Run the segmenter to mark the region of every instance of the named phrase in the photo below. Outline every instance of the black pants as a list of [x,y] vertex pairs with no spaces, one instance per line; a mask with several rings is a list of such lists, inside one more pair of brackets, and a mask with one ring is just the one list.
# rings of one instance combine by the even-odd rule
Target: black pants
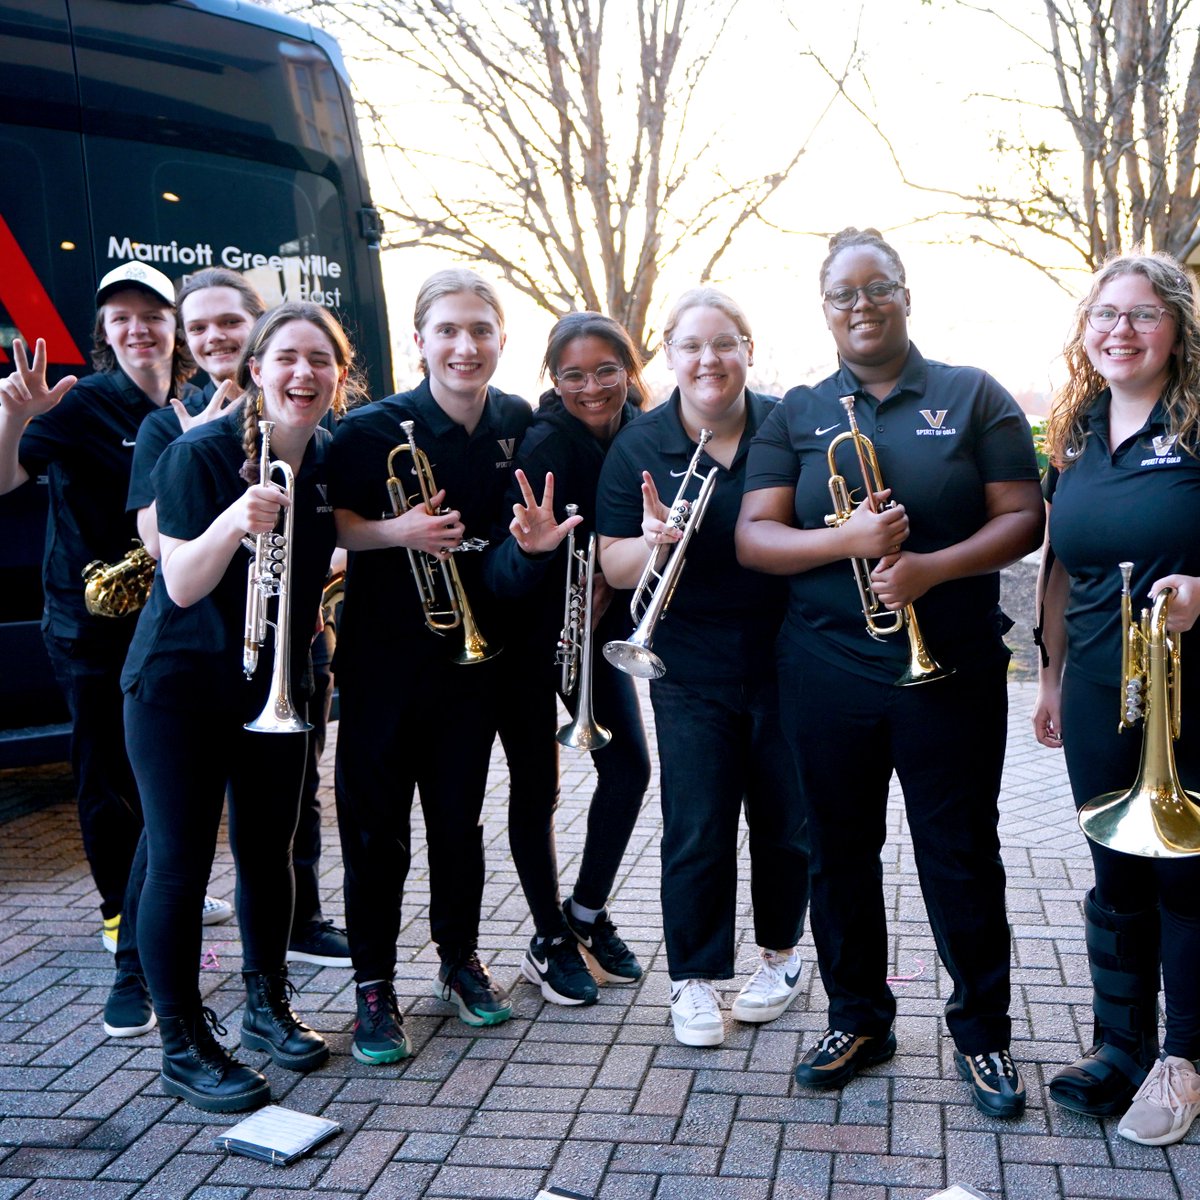
[[301,795],[300,812],[293,849],[295,884],[294,936],[302,934],[309,925],[322,919],[319,885],[319,864],[322,846],[322,812],[318,791],[320,781],[319,763],[324,751],[333,693],[333,677],[330,670],[334,641],[332,626],[326,625],[313,641],[311,648],[314,690],[307,704],[307,718],[313,727],[309,734],[307,761]]
[[[511,852],[539,937],[554,937],[566,932],[560,904],[554,821],[559,799],[559,745],[554,737],[559,723],[556,700],[560,671],[548,667],[532,670],[515,654],[506,665],[510,674],[504,688],[498,729],[509,767],[509,838]],[[594,719],[612,733],[611,743],[591,755],[597,771],[597,785],[589,807],[587,836],[574,897],[587,908],[605,907],[639,813],[650,775],[649,753],[633,680],[597,655],[593,663],[592,703]],[[577,693],[564,701],[573,716],[577,710]]]
[[749,834],[752,902],[756,942],[766,948],[779,950],[793,947],[802,934],[809,893],[806,823],[792,760],[780,728],[776,687],[773,677],[754,682],[700,683],[677,681],[669,675],[650,684],[659,747],[663,820],[661,898],[670,978],[728,979],[734,975],[738,820],[744,803]]
[[101,913],[106,919],[122,912],[123,898],[142,825],[141,801],[126,751],[120,676],[135,625],[134,619],[112,620],[112,628],[94,631],[79,639],[63,639],[46,632],[44,640],[58,682],[66,700],[72,720],[71,758],[84,851],[101,898]]
[[403,890],[411,859],[410,815],[414,789],[418,789],[426,826],[430,879],[429,916],[432,936],[445,956],[471,950],[477,945],[484,876],[481,813],[496,725],[496,660],[467,667],[433,661],[391,672],[385,663],[369,677],[339,676],[340,717],[335,777],[337,810],[344,865],[345,905],[349,941],[357,982],[393,977]]
[[138,915],[138,949],[158,1017],[189,1015],[199,1003],[197,975],[201,946],[201,907],[214,855],[222,807],[228,790],[230,843],[237,870],[237,913],[243,941],[243,971],[276,971],[284,966],[293,909],[291,846],[296,825],[307,738],[301,734],[271,735],[245,732],[239,714],[207,714],[200,720],[192,713],[145,704],[126,697],[126,720],[129,751],[144,801],[149,862]]
[[918,686],[904,688],[868,680],[807,655],[781,638],[780,692],[783,724],[797,761],[809,822],[812,852],[812,927],[829,1007],[829,1027],[851,1033],[879,1036],[891,1028],[897,1004],[887,982],[889,955],[880,855],[886,836],[886,807],[890,777],[895,770],[902,786],[920,885],[939,954],[955,985],[946,1009],[947,1024],[958,1050],[974,1054],[1008,1047],[1012,1031],[1009,1016],[1010,937],[1005,908],[1005,875],[999,850],[997,804],[1006,739],[1006,659]]
[[[1192,1059],[1200,1058],[1200,858],[1159,859],[1125,854],[1088,841],[1095,871],[1096,901],[1104,908],[1123,915],[1159,909],[1161,924],[1161,964],[1165,1014],[1165,1053]],[[1076,808],[1098,795],[1132,786],[1137,774],[1143,738],[1141,726],[1118,734],[1119,687],[1098,685],[1069,671],[1064,676],[1062,705],[1063,745]],[[1188,686],[1189,676],[1185,666],[1182,738],[1175,744],[1176,768],[1185,789],[1200,790],[1200,742],[1194,722],[1200,718],[1200,687]]]

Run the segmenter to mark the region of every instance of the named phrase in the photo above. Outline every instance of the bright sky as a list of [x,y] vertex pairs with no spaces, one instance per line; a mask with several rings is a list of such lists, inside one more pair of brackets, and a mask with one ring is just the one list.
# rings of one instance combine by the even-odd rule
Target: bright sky
[[[772,221],[789,229],[827,234],[848,225],[877,225],[901,252],[914,298],[910,332],[927,357],[984,367],[1015,393],[1050,393],[1075,300],[1032,267],[986,247],[950,244],[968,238],[974,223],[932,216],[954,201],[904,186],[878,136],[841,100],[818,125],[816,119],[831,97],[832,86],[801,53],[811,44],[832,66],[845,62],[857,33],[870,95],[856,84],[856,97],[871,105],[895,145],[910,180],[970,192],[987,183],[1004,188],[1006,164],[992,150],[998,131],[1015,141],[1025,133],[1070,147],[1070,132],[1035,108],[994,97],[1054,102],[1055,82],[1031,43],[993,19],[942,0],[862,0],[862,8],[801,0],[742,0],[693,114],[699,133],[719,132],[719,166],[733,175],[761,173],[786,163],[797,145],[810,137],[808,151],[768,211]],[[818,299],[817,272],[826,250],[825,237],[758,228],[746,227],[722,262],[718,281],[747,310],[757,338],[757,367],[751,383],[776,391],[829,373],[835,360]],[[552,318],[510,289],[504,292],[509,321],[509,341],[496,384],[532,398],[540,388],[535,374]],[[400,382],[405,383],[413,299],[421,279],[448,262],[442,255],[399,249],[383,256]],[[375,74],[350,62],[358,86],[378,102],[402,104],[405,127],[418,130],[445,119],[397,69]],[[1003,13],[1041,40],[1045,35],[1044,7],[1035,0],[1003,0]],[[660,291],[656,328],[675,294],[693,283],[706,254],[680,264]],[[372,164],[372,186],[377,201],[387,201],[387,173]],[[652,383],[670,382],[659,355],[648,372]]]

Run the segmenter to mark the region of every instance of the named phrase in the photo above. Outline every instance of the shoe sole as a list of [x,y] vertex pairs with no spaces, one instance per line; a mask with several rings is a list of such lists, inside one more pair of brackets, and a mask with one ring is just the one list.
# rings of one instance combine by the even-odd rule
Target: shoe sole
[[745,1023],[758,1024],[770,1022],[783,1015],[801,992],[801,986],[799,982],[784,1001],[768,1006],[754,1007],[740,1004],[737,998],[731,1007],[731,1014],[735,1020]]
[[318,1048],[305,1054],[291,1055],[280,1050],[268,1039],[243,1027],[241,1034],[241,1045],[247,1049],[254,1049],[266,1052],[276,1064],[294,1071],[309,1071],[325,1062],[329,1057],[328,1045],[323,1044]]
[[987,1102],[981,1098],[973,1084],[973,1074],[965,1059],[960,1053],[955,1053],[955,1064],[959,1075],[962,1080],[972,1085],[971,1090],[972,1100],[976,1108],[985,1115],[1002,1119],[1014,1119],[1023,1115],[1026,1105],[1026,1100],[1024,1096],[1010,1098],[999,1097],[995,1107],[990,1107]]
[[446,996],[445,985],[436,978],[432,985],[432,993],[435,998],[454,1004],[458,1012],[459,1019],[472,1027],[493,1026],[508,1020],[512,1014],[511,1004],[505,1009],[492,1013],[476,1013],[467,1007],[458,994],[452,991]]
[[592,974],[599,977],[604,983],[621,984],[637,983],[642,977],[643,972],[639,970],[636,975],[621,975],[607,969],[595,956],[591,950],[576,936],[576,940],[582,955]]
[[1065,1110],[1081,1115],[1093,1117],[1111,1116],[1124,1113],[1130,1106],[1136,1088],[1130,1088],[1127,1096],[1104,1104],[1090,1105],[1075,1102],[1073,1097],[1060,1095],[1054,1090],[1053,1081],[1047,1087],[1047,1093],[1056,1104]]
[[258,1108],[269,1102],[271,1097],[269,1084],[265,1079],[261,1085],[252,1091],[229,1097],[215,1098],[170,1078],[165,1074],[159,1074],[164,1092],[182,1098],[203,1111],[221,1113],[241,1111]]
[[818,1075],[812,1078],[800,1074],[804,1064],[798,1064],[793,1074],[798,1085],[815,1088],[829,1088],[842,1086],[865,1068],[883,1063],[895,1056],[897,1045],[894,1033],[890,1031],[881,1045],[875,1050],[866,1049],[856,1054],[850,1062],[844,1065],[837,1071],[827,1075]]
[[101,937],[103,948],[108,952],[115,955],[117,948],[117,941],[116,937],[102,932]]
[[694,1047],[710,1047],[722,1045],[726,1036],[723,1022],[720,1028],[709,1030],[689,1030],[681,1027],[673,1020],[675,1040],[682,1045]]
[[351,1054],[355,1060],[368,1065],[388,1065],[409,1058],[412,1052],[407,1040],[403,1046],[390,1050],[377,1053],[361,1049],[354,1041],[351,1045]]
[[549,1002],[563,1006],[584,1006],[597,1003],[598,994],[593,994],[583,997],[572,997],[557,992],[537,970],[535,966],[526,959],[521,965],[521,974],[528,981],[538,986],[544,999]]
[[228,909],[216,910],[209,912],[202,911],[202,925],[207,926],[226,923],[233,918],[233,909],[231,905]]
[[1178,1129],[1157,1137],[1142,1137],[1118,1127],[1118,1134],[1124,1139],[1133,1143],[1149,1146],[1161,1146],[1174,1144],[1182,1140],[1188,1133],[1195,1118],[1194,1114],[1193,1117],[1187,1121]]
[[148,1032],[157,1025],[157,1017],[152,1011],[148,1022],[139,1026],[118,1026],[110,1025],[107,1021],[103,1021],[103,1029],[108,1036],[118,1038],[134,1037]]
[[321,966],[343,967],[348,968],[354,966],[350,956],[329,956],[306,951],[289,949],[286,953],[286,960],[293,962],[304,962]]

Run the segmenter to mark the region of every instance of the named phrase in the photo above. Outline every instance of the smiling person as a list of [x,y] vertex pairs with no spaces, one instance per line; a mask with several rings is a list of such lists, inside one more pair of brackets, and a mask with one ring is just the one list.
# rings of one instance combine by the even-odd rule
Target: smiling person
[[[1200,303],[1191,271],[1167,255],[1134,251],[1105,261],[1082,302],[1064,354],[1070,377],[1056,398],[1045,437],[1051,461],[1043,486],[1050,514],[1041,576],[1043,661],[1033,723],[1038,742],[1064,751],[1076,807],[1103,793],[1125,790],[1137,777],[1142,731],[1118,733],[1117,715],[1122,711],[1121,561],[1132,562],[1132,619],[1166,588],[1173,588],[1166,629],[1177,634],[1194,627],[1200,608],[1200,546],[1194,532],[1200,500]],[[1165,1145],[1182,1140],[1200,1109],[1200,860],[1194,857],[1150,859],[1088,841],[1096,882],[1084,901],[1086,940],[1093,986],[1094,1033],[1087,1055],[1051,1078],[1051,1098],[1072,1111],[1095,1116],[1122,1113],[1118,1133],[1142,1144]],[[1182,672],[1181,734],[1174,747],[1176,769],[1184,789],[1200,789],[1200,690],[1194,671]],[[1166,1026],[1159,1053],[1158,1002],[1160,970]]]
[[[779,644],[782,720],[799,769],[811,836],[813,931],[829,1006],[828,1029],[795,1069],[801,1086],[840,1087],[859,1070],[895,1054],[895,998],[888,984],[888,943],[880,855],[887,831],[887,796],[893,771],[899,776],[922,890],[936,945],[955,987],[945,1009],[957,1066],[980,1110],[992,1116],[1016,1117],[1024,1110],[1025,1089],[1009,1053],[1010,949],[997,806],[1006,735],[1008,651],[1000,637],[1011,624],[998,609],[999,569],[1034,549],[1042,533],[1042,512],[1030,426],[1011,397],[983,371],[925,360],[908,337],[910,297],[900,256],[875,230],[846,229],[833,238],[820,274],[824,315],[839,355],[840,369],[816,386],[792,388],[762,428],[751,452],[737,539],[739,558],[748,567],[789,578],[789,604]],[[881,478],[865,485],[849,438],[835,447],[836,467],[852,494],[887,483],[845,521],[830,525],[829,452],[832,441],[850,432],[844,397],[873,443]],[[906,623],[914,612],[939,674],[907,647],[904,632],[869,636],[852,559],[879,601],[878,623],[907,608]],[[932,671],[922,680],[897,686],[912,667]]]
[[[751,891],[759,962],[731,1006],[736,1020],[762,1024],[783,1014],[802,987],[797,947],[808,903],[808,864],[805,825],[793,763],[779,727],[773,646],[783,607],[782,582],[738,566],[733,539],[751,439],[776,404],[745,387],[754,347],[747,317],[728,295],[708,287],[689,290],[676,303],[664,325],[664,346],[678,385],[668,401],[631,424],[615,441],[600,475],[596,520],[605,577],[615,589],[635,586],[650,554],[665,558],[680,534],[665,521],[704,429],[713,434],[700,458],[699,475],[717,474],[704,521],[687,546],[686,570],[653,641],[667,674],[650,682],[659,749],[663,816],[661,894],[675,1038],[687,1046],[718,1046],[726,1031],[714,982],[734,977],[739,816],[744,809],[750,837]],[[695,499],[701,479],[691,479],[684,499]]]
[[[568,532],[574,528],[576,554],[584,554],[595,524],[597,484],[612,439],[635,418],[645,390],[639,355],[624,327],[599,313],[581,312],[563,316],[550,331],[542,367],[552,382],[519,449],[507,500],[514,519],[485,566],[489,584],[498,595],[521,601],[522,621],[512,629],[504,663],[508,675],[500,731],[510,770],[509,839],[514,861],[534,919],[535,933],[521,970],[549,1002],[571,1005],[593,1003],[598,988],[579,953],[582,946],[603,982],[634,983],[643,973],[637,958],[617,933],[606,906],[650,779],[649,753],[633,678],[609,665],[598,651],[606,640],[626,635],[628,597],[616,597],[597,567],[593,595],[591,711],[594,722],[608,731],[612,741],[591,753],[597,776],[577,881],[570,896],[560,904],[554,824],[559,792],[556,694],[574,717],[580,708],[579,686],[563,695],[561,667],[555,663],[563,624]],[[568,519],[566,504],[578,506],[578,516]]]
[[[503,310],[492,286],[472,271],[454,268],[431,275],[418,291],[413,324],[426,378],[415,388],[355,411],[340,423],[332,449],[330,496],[335,509],[340,544],[351,551],[335,664],[341,698],[335,793],[344,860],[347,929],[357,988],[357,1017],[351,1052],[363,1063],[394,1063],[411,1052],[393,984],[404,886],[411,859],[410,815],[414,789],[419,790],[428,843],[431,933],[441,959],[432,992],[456,1006],[460,1019],[473,1026],[495,1025],[512,1015],[508,993],[492,980],[477,951],[485,866],[480,819],[500,703],[498,664],[477,648],[479,662],[452,662],[465,645],[464,624],[440,634],[428,625],[451,623],[443,583],[453,562],[465,598],[486,641],[502,639],[501,615],[489,599],[478,553],[456,552],[467,538],[488,538],[502,506],[513,455],[532,415],[527,402],[489,386],[504,345]],[[398,454],[392,464],[396,491],[408,497],[408,510],[394,516],[388,461],[394,447],[413,442],[427,458],[436,486],[427,512],[411,452]],[[429,579],[439,591],[426,607],[418,596],[414,575]],[[401,422],[412,422],[411,440]]]
[[[208,1112],[234,1111],[267,1102],[270,1087],[260,1073],[232,1059],[212,1034],[223,1031],[196,989],[200,941],[199,904],[211,867],[224,799],[228,794],[230,844],[238,874],[237,901],[247,996],[241,1031],[242,1046],[266,1051],[277,1064],[305,1072],[327,1059],[327,1046],[291,1011],[285,962],[293,905],[291,852],[306,756],[304,733],[256,734],[243,727],[262,711],[272,686],[271,655],[287,654],[293,700],[303,710],[311,639],[336,530],[325,490],[328,432],[319,426],[331,406],[342,407],[352,383],[352,349],[336,320],[319,305],[288,302],[258,320],[246,343],[237,379],[243,397],[234,410],[194,428],[166,448],[152,474],[163,558],[122,677],[129,753],[143,797],[148,845],[148,870],[138,917],[138,947],[163,1035],[163,1087]],[[295,527],[286,562],[291,619],[282,648],[272,637],[251,680],[243,672],[248,562],[243,540],[275,530],[285,506]],[[275,483],[260,483],[262,422],[271,421],[270,458],[288,464],[296,481],[290,501]]]
[[115,950],[123,899],[142,825],[141,804],[125,750],[119,677],[138,618],[136,613],[118,617],[93,615],[85,605],[83,570],[92,562],[117,563],[129,550],[137,532],[134,517],[124,511],[138,427],[172,397],[188,399],[194,390],[184,383],[194,368],[176,325],[173,283],[155,268],[131,262],[106,273],[97,289],[92,359],[96,372],[79,380],[69,375],[52,387],[46,383],[46,344],[39,338],[31,361],[21,340],[13,343],[14,372],[0,382],[0,495],[44,473],[49,481],[49,506],[43,574],[45,604],[42,622],[44,642],[72,719],[71,756],[84,849],[100,899],[104,945]]

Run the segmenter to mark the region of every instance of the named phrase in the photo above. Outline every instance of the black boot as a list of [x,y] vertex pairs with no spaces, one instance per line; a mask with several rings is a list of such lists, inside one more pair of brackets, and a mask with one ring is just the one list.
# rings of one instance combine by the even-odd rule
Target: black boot
[[299,1021],[288,1001],[294,990],[284,969],[274,972],[253,972],[244,974],[247,991],[241,1039],[242,1046],[266,1051],[277,1064],[298,1071],[310,1070],[325,1062],[329,1055],[328,1047],[320,1035]]
[[1093,987],[1094,1045],[1083,1058],[1056,1074],[1048,1085],[1049,1096],[1061,1106],[1084,1115],[1099,1116],[1123,1113],[1158,1055],[1158,1023],[1157,1002],[1160,972],[1159,915],[1157,909],[1130,915],[1115,914],[1100,907],[1090,891],[1085,901],[1086,939]]
[[162,1017],[159,1022],[163,1049],[162,1084],[166,1092],[183,1098],[204,1111],[223,1113],[257,1108],[270,1100],[269,1084],[262,1074],[234,1059],[214,1037],[214,1030],[222,1035],[226,1032],[211,1009],[204,1008],[187,1017]]

